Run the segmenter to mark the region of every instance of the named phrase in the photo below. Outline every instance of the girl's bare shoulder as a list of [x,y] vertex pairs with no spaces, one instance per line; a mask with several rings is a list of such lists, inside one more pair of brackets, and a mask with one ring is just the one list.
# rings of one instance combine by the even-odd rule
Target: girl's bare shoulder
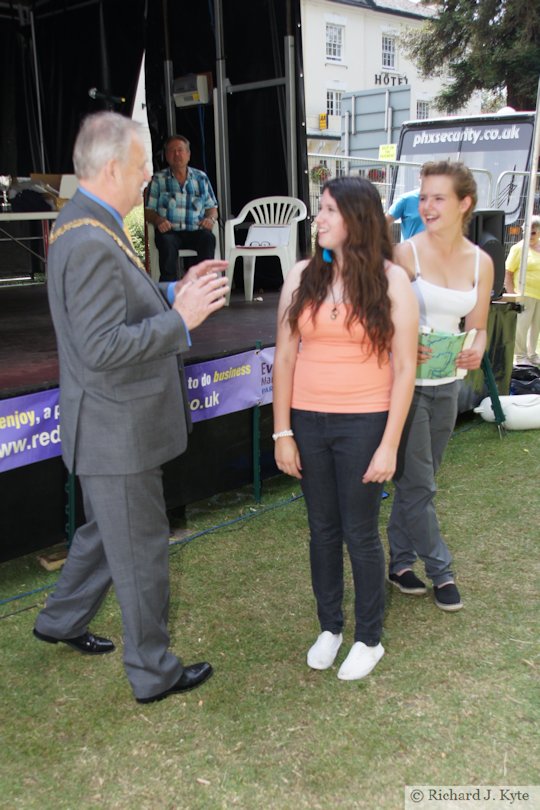
[[290,269],[285,278],[284,287],[289,288],[295,288],[299,285],[301,276],[303,272],[308,265],[310,261],[309,259],[303,259],[298,262]]
[[411,277],[407,269],[395,262],[386,261],[385,266],[385,270],[388,280],[390,286],[400,286],[405,285],[410,286]]
[[415,275],[415,260],[413,250],[408,240],[396,245],[393,252],[393,261],[395,266],[399,266],[408,276],[409,280],[414,279]]

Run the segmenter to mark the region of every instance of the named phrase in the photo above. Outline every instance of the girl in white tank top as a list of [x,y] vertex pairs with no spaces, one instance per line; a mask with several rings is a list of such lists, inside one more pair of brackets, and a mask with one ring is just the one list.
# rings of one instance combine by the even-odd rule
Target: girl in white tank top
[[[476,185],[471,172],[463,165],[443,161],[422,166],[419,211],[426,229],[395,248],[394,259],[407,270],[420,308],[420,324],[437,332],[454,333],[461,331],[461,319],[465,319],[464,330],[474,334],[470,347],[462,349],[456,360],[457,376],[417,380],[413,402],[400,445],[393,503],[388,529],[390,552],[389,579],[402,593],[421,595],[427,592],[426,584],[413,573],[414,562],[420,558],[432,583],[435,603],[441,610],[454,611],[463,607],[454,579],[451,554],[441,534],[434,503],[436,489],[435,476],[455,424],[461,373],[479,368],[486,348],[487,322],[493,279],[493,267],[490,257],[465,239],[464,230],[476,203]],[[426,363],[431,350],[418,345],[418,364]]]
[[[475,308],[478,298],[478,281],[480,257],[480,250],[476,245],[475,254],[474,286],[469,290],[459,290],[440,286],[427,281],[422,277],[417,249],[413,241],[409,240],[415,261],[415,276],[412,287],[419,303],[420,319],[420,327],[428,327],[437,332],[450,333],[457,333],[460,329],[460,321]],[[439,385],[448,383],[465,376],[466,371],[460,371],[454,376],[443,377],[435,380],[417,379],[416,385]]]
[[461,319],[474,309],[478,299],[478,284],[480,251],[477,245],[475,249],[475,259],[474,286],[468,291],[441,287],[422,278],[417,249],[413,241],[409,240],[415,259],[415,278],[413,282],[413,289],[418,300],[420,309],[420,326],[427,326],[436,331],[447,332],[458,332]]

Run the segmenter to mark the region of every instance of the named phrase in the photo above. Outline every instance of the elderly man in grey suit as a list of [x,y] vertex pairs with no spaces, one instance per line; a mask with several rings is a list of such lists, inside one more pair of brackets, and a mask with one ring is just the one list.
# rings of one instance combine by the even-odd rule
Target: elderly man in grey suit
[[33,635],[48,643],[64,642],[79,652],[97,655],[114,651],[114,643],[91,633],[89,627],[112,583],[122,612],[125,669],[136,699],[144,704],[200,686],[213,672],[208,662],[186,666],[169,650],[168,617],[169,588],[168,555],[169,528],[163,495],[161,465],[186,450],[189,410],[179,355],[190,346],[190,331],[223,306],[228,289],[223,273],[227,262],[208,260],[194,267],[179,283],[156,285],[145,272],[124,229],[123,217],[142,200],[142,191],[150,176],[138,125],[117,113],[103,112],[84,119],[72,155],[80,188],[60,212],[51,239],[48,267],[49,302],[57,338],[60,369],[60,403],[63,458],[69,470],[75,470],[81,484],[86,522],[76,530],[59,582],[37,619]]

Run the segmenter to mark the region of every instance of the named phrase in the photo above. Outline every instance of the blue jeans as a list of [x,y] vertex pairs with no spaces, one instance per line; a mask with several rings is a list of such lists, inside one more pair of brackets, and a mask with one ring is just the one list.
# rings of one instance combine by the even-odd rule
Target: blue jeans
[[427,575],[437,587],[453,579],[451,554],[441,534],[434,503],[436,491],[435,476],[454,428],[457,415],[460,381],[437,386],[420,386],[416,387],[411,407],[401,439],[396,473],[394,479],[395,490],[392,509],[387,531],[390,550],[390,573],[396,573],[405,568],[411,568],[418,556],[423,561]]
[[384,608],[384,555],[378,531],[379,512],[383,485],[376,483],[362,484],[362,478],[376,449],[380,443],[387,422],[387,413],[343,414],[312,412],[292,409],[292,424],[302,463],[302,488],[306,502],[310,532],[310,555],[312,582],[321,630],[339,634],[343,627],[343,542],[347,547],[352,569],[355,592],[355,641],[361,641],[370,646],[378,645],[381,636]]

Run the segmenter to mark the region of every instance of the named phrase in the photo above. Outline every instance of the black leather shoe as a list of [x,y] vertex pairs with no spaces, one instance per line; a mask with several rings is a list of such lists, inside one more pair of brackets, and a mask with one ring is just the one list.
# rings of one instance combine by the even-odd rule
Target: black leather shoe
[[172,694],[184,692],[195,688],[201,685],[213,675],[213,668],[208,662],[202,662],[185,667],[181,676],[177,682],[172,687],[165,691],[154,696],[146,698],[136,698],[137,702],[144,704],[162,700]]
[[88,631],[81,636],[68,639],[58,639],[41,633],[34,628],[33,633],[36,638],[42,641],[54,644],[59,643],[65,643],[82,654],[97,655],[110,653],[115,650],[115,646],[113,642],[108,639],[94,635]]

